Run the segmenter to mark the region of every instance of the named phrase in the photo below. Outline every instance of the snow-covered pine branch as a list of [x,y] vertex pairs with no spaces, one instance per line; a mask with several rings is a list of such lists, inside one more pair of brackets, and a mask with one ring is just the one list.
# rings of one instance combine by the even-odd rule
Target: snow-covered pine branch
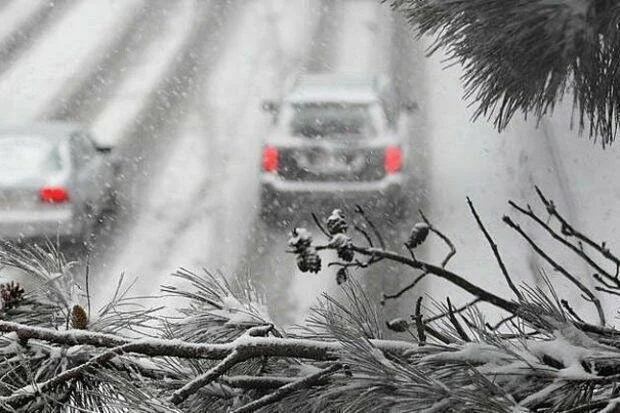
[[[30,292],[12,283],[3,289],[4,317],[0,325],[0,408],[7,411],[28,412],[92,411],[117,412],[272,411],[276,402],[279,410],[320,411],[483,411],[495,412],[536,411],[613,411],[619,403],[615,385],[620,378],[620,332],[601,317],[594,325],[553,291],[553,279],[545,278],[547,287],[515,287],[489,232],[470,201],[469,206],[498,263],[498,272],[511,287],[514,298],[502,297],[473,284],[466,275],[445,268],[458,249],[424,214],[403,242],[403,253],[385,250],[384,238],[361,208],[352,220],[337,210],[324,220],[314,217],[329,242],[316,245],[309,230],[296,229],[289,244],[300,269],[314,273],[325,250],[336,250],[337,260],[327,264],[345,272],[339,299],[325,295],[301,329],[287,331],[272,324],[264,302],[247,277],[228,278],[214,273],[195,274],[184,269],[175,274],[180,283],[163,287],[164,294],[180,299],[179,315],[164,316],[135,305],[139,300],[129,296],[122,279],[112,300],[97,313],[90,314],[81,306],[82,322],[74,323],[74,269],[55,251],[20,249],[7,245],[0,253],[1,264],[15,266],[47,287]],[[474,295],[474,301],[456,308],[449,300],[427,307],[419,297],[413,314],[392,320],[381,320],[379,299],[367,296],[352,272],[386,260],[416,269],[411,285],[424,276],[439,276]],[[534,221],[554,241],[597,270],[598,292],[620,292],[617,269],[620,261],[605,243],[597,242],[570,224],[552,203],[537,189],[544,212],[512,202],[514,224],[521,218]],[[430,237],[437,237],[449,248],[439,264],[424,261],[416,249]],[[498,322],[489,323],[477,304],[490,302],[507,315]],[[385,339],[386,325],[398,338]],[[569,278],[570,272],[558,271],[556,276]],[[529,237],[528,233],[515,230],[517,235]]]
[[567,94],[578,114],[580,131],[587,130],[594,139],[599,137],[603,147],[614,141],[618,131],[620,100],[617,93],[620,79],[617,75],[617,67],[620,56],[620,33],[617,22],[620,17],[620,6],[616,1],[548,0],[511,1],[495,0],[382,0],[402,13],[419,34],[432,36],[435,40],[430,49],[431,53],[444,48],[451,60],[462,65],[465,96],[477,105],[474,117],[488,117],[499,130],[503,130],[518,111],[541,118],[553,110],[557,102]]

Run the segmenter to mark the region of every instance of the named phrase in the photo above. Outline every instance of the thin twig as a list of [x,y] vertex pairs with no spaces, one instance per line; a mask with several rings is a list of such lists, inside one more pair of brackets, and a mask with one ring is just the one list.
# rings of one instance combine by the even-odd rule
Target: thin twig
[[575,311],[569,304],[567,300],[563,299],[560,300],[560,301],[562,305],[569,313],[571,315],[577,320],[580,322],[585,323],[585,321],[580,317],[578,315]]
[[[604,278],[599,275],[601,274],[594,273],[593,276],[594,279],[598,282],[602,284],[606,287],[610,289],[614,289],[616,290],[620,289],[620,287],[618,284],[614,285],[609,283],[610,282],[604,279]],[[615,278],[614,281],[615,282],[616,282]]]
[[511,315],[504,318],[499,321],[494,325],[490,325],[489,323],[485,323],[488,328],[493,331],[497,330],[500,327],[504,324],[513,320],[516,316],[517,315]]
[[371,238],[365,230],[358,225],[359,224],[354,223],[353,225],[356,230],[362,234],[365,238],[369,245],[369,247],[373,247],[374,245]]
[[298,390],[315,384],[323,380],[327,376],[336,372],[342,368],[342,363],[335,363],[330,366],[315,373],[304,377],[283,386],[272,392],[239,408],[232,411],[231,413],[245,413],[252,412],[281,400],[290,394]]
[[496,260],[505,279],[508,285],[520,301],[522,301],[523,297],[521,293],[513,282],[503,261],[499,252],[497,244],[494,241],[486,228],[483,223],[473,204],[473,203],[469,197],[467,197],[467,202],[470,209],[479,227],[483,233],[487,241],[491,248]]
[[397,292],[393,294],[385,294],[385,292],[382,296],[382,302],[383,304],[386,300],[395,299],[396,299],[403,295],[406,292],[412,289],[430,273],[428,272],[423,272],[422,274],[418,276],[415,280]]
[[551,216],[552,216],[559,220],[561,225],[568,230],[571,234],[597,251],[604,257],[613,262],[616,266],[616,268],[620,268],[620,259],[612,254],[608,248],[607,249],[604,242],[601,246],[588,237],[578,231],[571,225],[565,219],[555,208],[552,201],[548,200],[543,194],[539,187],[535,185],[535,190],[543,203],[547,208]]
[[[470,302],[460,307],[453,310],[454,314],[459,313],[468,309],[472,306],[481,301],[478,297]],[[445,312],[440,314],[425,319],[424,321],[427,323],[435,321],[445,317],[448,316],[448,312]]]
[[360,205],[356,205],[356,212],[358,212],[364,219],[366,223],[370,226],[379,242],[379,244],[382,249],[386,249],[386,247],[383,239],[380,233],[372,221],[368,218],[366,214]]
[[90,285],[90,254],[87,258],[85,273],[85,286],[87,299],[88,315],[89,318],[92,318],[91,307],[91,301],[89,283]]
[[425,325],[422,319],[421,309],[421,305],[423,297],[421,296],[417,299],[416,303],[414,319],[416,326],[418,337],[419,344],[423,346],[426,342]]
[[325,229],[320,222],[320,221],[314,212],[312,212],[311,215],[315,223],[319,229],[326,237],[331,238],[331,236]]
[[461,338],[462,339],[467,342],[470,342],[471,340],[463,328],[458,321],[453,311],[453,308],[450,300],[448,296],[447,298],[447,303],[449,315],[449,318],[457,333]]
[[620,296],[620,292],[608,289],[601,287],[597,286],[596,285],[595,290],[598,291],[604,292],[609,294],[614,295]]
[[585,252],[583,248],[579,248],[560,235],[532,211],[531,207],[528,206],[528,210],[509,200],[509,205],[534,221],[549,233],[551,237],[552,237],[568,248],[581,258],[589,265],[607,279],[614,282],[619,286],[617,278],[616,279],[604,269],[590,258]]
[[248,357],[238,350],[234,350],[226,357],[205,373],[195,378],[173,393],[169,398],[169,402],[175,405],[178,405],[187,399],[191,395],[197,392],[201,388],[207,385],[215,380],[229,370],[234,366],[247,359]]
[[424,214],[422,210],[419,210],[420,215],[424,222],[429,226],[429,230],[431,231],[441,238],[446,244],[450,250],[444,259],[442,260],[441,267],[446,267],[450,260],[456,253],[456,249],[454,245],[448,237],[431,224]]
[[537,254],[546,260],[552,267],[563,275],[583,292],[592,302],[595,306],[599,317],[600,325],[605,326],[605,315],[602,306],[597,298],[591,290],[587,288],[584,284],[571,274],[562,266],[555,261],[547,254],[525,233],[521,227],[517,224],[508,216],[504,216],[503,219],[505,223],[516,231],[527,241]]
[[[445,242],[449,249],[448,253],[441,263],[441,267],[445,268],[449,261],[457,253],[454,245],[448,237],[434,227],[426,217],[421,209],[419,211],[421,217],[425,223],[429,226],[429,230],[436,234],[438,236]],[[383,294],[382,299],[382,304],[384,304],[386,300],[396,299],[402,296],[403,294],[412,289],[430,273],[426,270],[413,281],[395,293],[391,294]],[[418,261],[412,249],[406,248],[409,252],[413,261]]]
[[234,376],[222,376],[219,381],[233,388],[263,390],[272,390],[291,383],[295,381],[294,377],[264,376],[240,375]]

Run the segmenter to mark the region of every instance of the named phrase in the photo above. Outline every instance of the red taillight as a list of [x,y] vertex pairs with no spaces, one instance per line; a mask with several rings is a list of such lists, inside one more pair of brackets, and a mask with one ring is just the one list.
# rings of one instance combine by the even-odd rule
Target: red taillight
[[402,152],[400,147],[396,146],[388,146],[385,150],[384,161],[384,165],[386,173],[394,173],[400,171],[402,167]]
[[276,147],[272,146],[266,146],[263,148],[262,163],[263,170],[271,172],[276,171],[278,166],[278,151]]
[[61,203],[66,201],[69,199],[67,190],[63,187],[55,186],[46,186],[40,189],[39,196],[41,201],[48,203]]

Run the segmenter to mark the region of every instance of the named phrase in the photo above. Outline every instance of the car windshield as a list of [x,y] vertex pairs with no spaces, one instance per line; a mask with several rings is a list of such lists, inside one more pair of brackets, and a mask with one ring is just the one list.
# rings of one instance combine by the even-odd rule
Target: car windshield
[[292,136],[317,137],[350,136],[371,137],[376,136],[381,125],[377,120],[378,116],[376,105],[360,104],[320,103],[295,103],[288,106],[282,117],[282,124]]
[[20,182],[34,178],[43,176],[47,176],[52,173],[62,170],[63,164],[63,158],[61,152],[61,144],[58,142],[51,142],[43,138],[31,137],[7,137],[0,139],[0,182],[7,183]]

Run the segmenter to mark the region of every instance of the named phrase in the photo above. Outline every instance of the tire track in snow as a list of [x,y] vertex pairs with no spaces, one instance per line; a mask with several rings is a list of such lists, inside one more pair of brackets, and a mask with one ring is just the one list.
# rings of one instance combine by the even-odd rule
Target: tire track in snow
[[[185,202],[172,201],[181,207],[173,210],[160,209],[169,222],[163,242],[170,253],[148,266],[172,271],[180,266],[196,269],[203,266],[213,268],[231,267],[240,254],[245,240],[244,234],[250,226],[253,215],[252,199],[257,184],[247,184],[247,178],[240,183],[239,178],[248,177],[247,173],[238,169],[248,168],[250,174],[254,174],[262,133],[269,121],[259,109],[261,96],[271,90],[273,82],[279,84],[284,73],[299,56],[299,46],[289,39],[284,42],[292,43],[274,52],[277,34],[269,32],[280,23],[278,7],[297,14],[295,22],[305,18],[304,12],[296,9],[294,3],[255,1],[246,3],[235,22],[236,31],[229,36],[226,50],[209,75],[197,106],[202,108],[204,114],[201,119],[194,118],[195,126],[182,136],[169,161],[168,170],[175,171],[174,176],[188,182],[183,186]],[[185,159],[181,169],[175,162]],[[169,175],[159,182],[171,181]],[[302,5],[311,2],[297,2]],[[237,53],[243,48],[245,53]],[[197,130],[209,138],[204,138]]]
[[[331,44],[323,49],[323,53],[327,52],[331,71],[345,73],[380,74],[390,74],[392,25],[388,9],[372,1],[358,2],[339,2],[332,26],[338,29],[329,36]],[[326,264],[337,259],[335,255],[323,254],[323,270],[318,274],[303,274],[297,268],[292,256],[284,254],[288,234],[283,234],[274,245],[274,271],[279,279],[289,283],[284,293],[279,293],[279,299],[288,301],[290,306],[287,311],[287,322],[300,322],[306,317],[310,308],[324,292],[337,297],[339,292],[335,278],[337,268],[328,268]],[[386,278],[386,267],[378,265],[369,271],[359,271],[352,272],[370,291],[379,294],[383,289]],[[323,238],[310,218],[310,211],[299,211],[293,226],[303,226],[309,229],[317,239]],[[393,230],[390,224],[385,229]],[[287,269],[287,273],[283,273],[283,267]],[[334,209],[340,205],[331,205]]]
[[35,43],[59,17],[75,4],[75,0],[57,0],[53,2],[46,0],[15,0],[11,2],[4,2],[0,11],[0,75],[10,67],[19,56]]
[[[121,185],[122,209],[109,232],[98,241],[98,248],[103,251],[94,264],[99,282],[100,297],[105,297],[110,285],[105,278],[109,273],[115,277],[122,272],[128,272],[132,277],[139,276],[137,290],[149,294],[158,290],[160,277],[167,275],[163,267],[165,259],[177,235],[165,219],[166,205],[160,205],[176,193],[170,186],[163,185],[162,177],[174,176],[174,171],[168,169],[167,159],[183,138],[187,124],[194,121],[197,110],[197,96],[203,85],[204,77],[211,70],[214,61],[218,60],[226,34],[231,28],[229,21],[239,2],[194,2],[197,8],[190,33],[172,66],[168,67],[161,77],[158,85],[150,91],[141,109],[132,123],[117,129],[119,144],[117,149],[124,160]],[[173,189],[183,189],[183,182],[173,181]],[[179,205],[175,205],[171,210],[180,213]],[[158,196],[163,190],[163,198]]]
[[[126,25],[143,4],[143,0],[125,0],[121,3],[108,4],[95,0],[85,0],[65,13],[46,33],[46,36],[20,57],[0,78],[0,118],[6,122],[16,122],[31,121],[41,115],[66,88],[80,81],[99,60],[101,51],[115,44],[115,40],[127,29]],[[77,39],[67,45],[67,39]]]
[[127,30],[106,50],[97,51],[102,57],[92,68],[87,76],[83,77],[79,83],[71,84],[71,88],[63,89],[60,95],[53,100],[52,106],[48,107],[40,117],[45,119],[79,121],[88,123],[104,106],[108,97],[114,94],[120,85],[123,77],[139,58],[141,50],[151,41],[164,23],[167,14],[166,5],[162,0],[151,0],[133,16],[131,21],[127,26]]
[[[245,224],[240,228],[251,228],[244,233],[245,239],[240,239],[243,244],[241,258],[231,265],[225,262],[219,265],[239,273],[250,273],[257,287],[265,294],[270,312],[277,323],[289,324],[299,321],[299,314],[304,312],[316,296],[306,295],[303,300],[299,300],[299,291],[294,291],[296,278],[303,277],[312,285],[312,291],[317,291],[326,283],[322,275],[298,275],[293,256],[285,252],[291,227],[302,226],[313,228],[305,219],[312,211],[301,211],[289,220],[284,220],[276,226],[260,221],[259,210],[258,176],[248,188],[251,193],[251,211],[244,213],[253,219],[249,225]],[[286,72],[280,74],[279,78],[287,81],[276,82],[274,94],[267,97],[278,97],[283,94],[290,83],[299,73],[307,71],[327,71],[332,69],[335,60],[334,45],[340,35],[340,28],[342,20],[343,1],[322,1],[317,10],[319,14],[308,39],[298,50],[302,50],[303,59],[299,60],[295,66],[290,66]],[[259,157],[264,134],[268,133],[271,126],[269,122],[263,124],[260,135],[256,137],[255,153],[256,159],[250,165],[252,169],[246,173],[258,174],[260,170]],[[221,231],[226,231],[232,227],[233,217],[219,222]],[[211,255],[215,257],[224,256],[223,251],[234,241],[227,244],[220,244],[219,252]],[[255,112],[260,102],[256,101]]]

